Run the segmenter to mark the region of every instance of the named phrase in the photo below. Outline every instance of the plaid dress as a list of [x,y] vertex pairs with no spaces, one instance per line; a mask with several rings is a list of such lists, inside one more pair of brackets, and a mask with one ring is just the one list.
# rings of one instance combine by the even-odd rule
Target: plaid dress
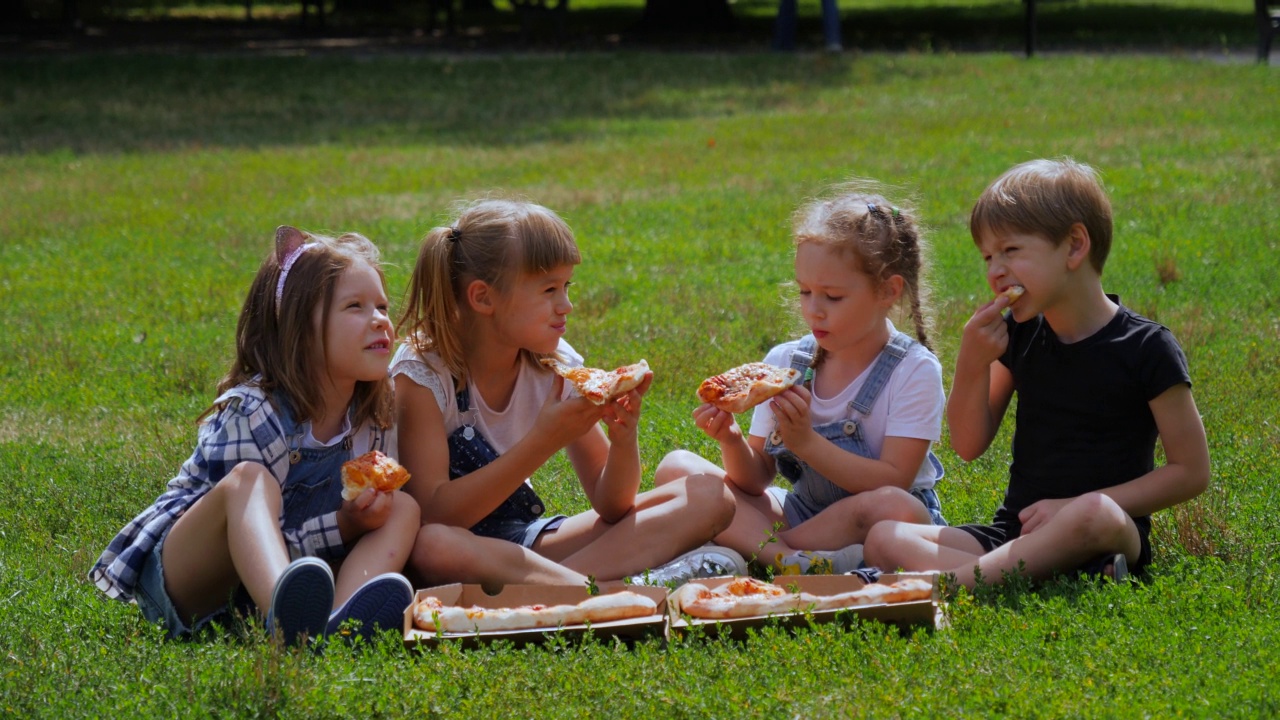
[[[298,446],[297,428],[286,431],[285,422],[260,389],[250,385],[241,385],[227,391],[214,402],[220,408],[200,425],[197,446],[176,477],[169,481],[166,491],[149,507],[132,520],[110,543],[90,572],[89,577],[107,596],[127,601],[131,599],[144,561],[178,519],[239,463],[252,462],[265,466],[285,490],[290,467],[289,452]],[[337,508],[320,516],[309,518],[296,527],[285,527],[283,508],[280,520],[285,542],[291,557],[314,556],[333,560],[345,556],[346,550],[337,526]]]

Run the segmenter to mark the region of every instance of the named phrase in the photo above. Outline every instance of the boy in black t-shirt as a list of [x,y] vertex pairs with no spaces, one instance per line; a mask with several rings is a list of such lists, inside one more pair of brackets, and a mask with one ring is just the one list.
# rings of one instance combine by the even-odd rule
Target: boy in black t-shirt
[[[1118,578],[1150,562],[1150,513],[1187,501],[1205,490],[1209,477],[1209,457],[1203,425],[1193,400],[1185,356],[1169,330],[1120,305],[1118,296],[1105,294],[1100,277],[1111,243],[1112,224],[1110,203],[1092,168],[1069,160],[1034,160],[1009,169],[983,192],[972,211],[969,229],[986,265],[988,283],[998,297],[979,307],[964,328],[947,409],[952,446],[968,462],[982,455],[995,437],[1014,392],[1018,397],[1009,484],[1003,503],[991,524],[942,527],[882,521],[872,529],[865,546],[866,563],[880,567],[947,571],[971,589],[978,571],[985,582],[998,582],[1019,568],[1034,580],[1077,570],[1099,572]],[[1159,435],[1167,463],[1155,468],[1154,447]],[[1003,293],[1015,284],[1025,291],[1013,301]]]

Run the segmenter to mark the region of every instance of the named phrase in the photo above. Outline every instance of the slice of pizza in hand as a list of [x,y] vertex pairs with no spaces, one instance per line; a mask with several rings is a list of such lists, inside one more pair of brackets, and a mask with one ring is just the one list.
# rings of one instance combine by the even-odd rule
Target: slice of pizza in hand
[[585,367],[571,367],[555,358],[543,358],[540,362],[573,384],[579,394],[597,405],[602,405],[627,393],[639,386],[651,371],[647,361],[643,359],[636,363],[618,368],[612,371]]
[[781,393],[801,380],[803,374],[793,368],[784,368],[761,362],[745,364],[704,380],[697,391],[699,399],[729,413],[741,413]]
[[1021,297],[1025,292],[1025,288],[1020,285],[1012,285],[999,293],[998,295],[1007,298],[1009,304],[1011,305]]
[[351,500],[359,496],[365,489],[370,488],[382,492],[388,492],[396,490],[403,486],[410,477],[409,472],[397,462],[381,452],[374,450],[344,463],[341,469],[341,478],[343,486],[342,495],[343,500]]

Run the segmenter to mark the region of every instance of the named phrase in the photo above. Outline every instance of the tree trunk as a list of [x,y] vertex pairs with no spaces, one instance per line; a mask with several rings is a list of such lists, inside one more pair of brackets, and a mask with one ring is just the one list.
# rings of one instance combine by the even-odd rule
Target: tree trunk
[[727,0],[647,0],[639,25],[642,30],[653,32],[678,32],[682,31],[711,32],[731,30],[734,26],[734,18]]

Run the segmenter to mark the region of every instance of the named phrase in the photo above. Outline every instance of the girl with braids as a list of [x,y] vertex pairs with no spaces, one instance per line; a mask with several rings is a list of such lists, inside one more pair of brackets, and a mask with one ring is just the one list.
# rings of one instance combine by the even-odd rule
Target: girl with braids
[[[738,506],[732,524],[715,540],[784,574],[848,573],[862,565],[862,543],[873,524],[886,519],[945,525],[933,487],[944,472],[929,446],[939,439],[945,402],[940,363],[927,345],[925,245],[912,213],[875,194],[845,188],[840,194],[802,206],[794,217],[795,277],[801,315],[811,334],[774,347],[764,358],[765,363],[804,371],[806,380],[756,408],[746,437],[730,414],[704,403],[692,413],[698,427],[720,445],[724,470],[685,450],[669,453],[657,470],[658,483],[691,474],[718,474],[729,485]],[[909,312],[916,338],[897,330],[888,316],[900,305]],[[791,492],[772,484],[779,473],[793,484]]]

